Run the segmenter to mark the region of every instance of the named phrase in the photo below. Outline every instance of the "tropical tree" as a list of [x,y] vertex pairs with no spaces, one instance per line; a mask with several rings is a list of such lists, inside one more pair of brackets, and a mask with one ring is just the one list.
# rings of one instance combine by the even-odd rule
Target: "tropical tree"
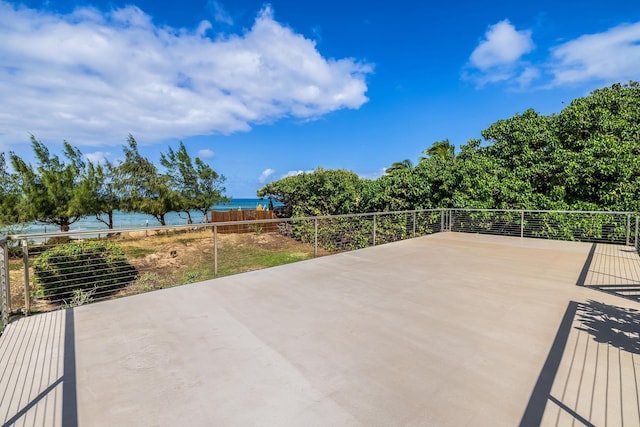
[[159,174],[155,165],[139,153],[137,143],[133,136],[129,134],[127,146],[122,147],[126,159],[114,168],[115,176],[115,186],[120,197],[122,209],[128,212],[139,212],[153,216],[162,226],[166,225],[165,217],[168,212],[181,210],[179,193],[172,188],[169,175]]
[[19,189],[21,194],[17,206],[26,221],[36,221],[46,224],[58,225],[61,232],[69,231],[69,226],[87,214],[84,193],[78,190],[82,181],[85,164],[79,150],[71,146],[68,142],[64,141],[64,156],[68,162],[63,161],[56,155],[52,156],[46,146],[31,135],[31,144],[38,162],[36,168],[22,160],[19,156],[11,151],[10,155],[12,166],[16,172]]
[[6,228],[17,224],[21,222],[20,216],[20,212],[18,208],[18,203],[20,199],[20,196],[17,184],[16,175],[8,173],[5,154],[3,151],[0,155],[0,228]]
[[169,149],[166,155],[161,153],[161,164],[165,167],[173,188],[177,190],[180,200],[179,204],[181,209],[187,216],[188,222],[192,224],[191,211],[196,210],[202,213],[204,222],[207,222],[209,209],[217,203],[229,201],[227,197],[223,196],[225,176],[219,174],[197,156],[193,161],[181,141],[178,150]]
[[388,174],[393,174],[398,171],[403,170],[409,169],[413,168],[413,164],[410,159],[406,159],[400,162],[394,162],[389,168],[385,169],[385,173]]
[[360,212],[365,205],[363,198],[363,188],[365,180],[360,179],[358,175],[353,172],[345,170],[327,170],[320,168],[311,173],[304,173],[294,176],[290,176],[270,183],[258,190],[257,196],[272,198],[283,203],[285,216],[304,216],[333,215]]
[[443,140],[434,142],[431,147],[423,151],[423,156],[421,157],[421,161],[425,160],[432,157],[437,157],[446,160],[453,159],[455,156],[455,146],[450,143],[448,139]]
[[114,165],[107,161],[102,165],[98,163],[97,164],[87,161],[87,167],[85,172],[85,176],[78,190],[84,193],[81,199],[86,203],[85,207],[89,215],[94,215],[96,220],[103,223],[110,229],[114,229],[114,212],[121,208],[121,197],[117,189],[116,179],[118,175],[117,169]]

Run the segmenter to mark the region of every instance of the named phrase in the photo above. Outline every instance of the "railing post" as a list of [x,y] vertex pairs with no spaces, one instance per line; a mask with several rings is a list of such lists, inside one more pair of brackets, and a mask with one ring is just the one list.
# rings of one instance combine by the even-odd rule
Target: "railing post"
[[413,238],[417,237],[416,236],[416,222],[417,214],[414,210],[413,215],[413,231],[412,229],[413,234]]
[[639,225],[639,217],[637,213],[635,216],[635,231],[634,246],[637,250],[638,249],[638,245],[639,229],[638,231]]
[[445,211],[444,209],[440,209],[441,220],[440,221],[440,232],[445,231]]
[[214,225],[214,278],[218,278],[218,261],[217,232],[217,225]]
[[521,213],[521,222],[520,233],[520,237],[523,238],[524,236],[524,210],[522,210]]
[[377,224],[376,219],[377,217],[374,213],[373,218],[373,246],[377,245],[376,244],[376,230]]
[[627,217],[626,236],[626,245],[629,246],[630,244],[630,239],[631,221],[631,214],[629,213],[627,213]]
[[8,252],[7,240],[4,239],[0,241],[0,333],[8,323],[10,308],[10,290],[9,275]]
[[449,209],[449,231],[452,232],[453,230],[453,221],[454,223],[453,214],[453,210],[451,209]]
[[318,219],[316,218],[314,218],[314,257],[317,257],[318,255]]
[[23,264],[24,280],[24,302],[25,300],[24,313],[25,315],[29,315],[30,309],[30,288],[29,265],[29,253],[28,243],[27,239],[22,239]]

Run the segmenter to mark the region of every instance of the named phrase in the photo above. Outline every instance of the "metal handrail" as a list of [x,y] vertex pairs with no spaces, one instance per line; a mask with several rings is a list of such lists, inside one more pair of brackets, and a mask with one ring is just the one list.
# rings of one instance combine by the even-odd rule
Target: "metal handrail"
[[[222,227],[278,224],[277,230],[282,234],[313,245],[313,256],[318,256],[318,247],[328,252],[350,250],[443,231],[483,233],[536,238],[577,240],[610,243],[632,243],[637,248],[639,243],[640,215],[636,212],[506,209],[454,208],[435,208],[395,211],[264,219],[155,226],[145,226],[116,229],[107,228],[61,232],[14,234],[0,238],[0,277],[2,312],[2,325],[6,324],[12,296],[17,309],[29,314],[33,296],[29,272],[33,255],[57,243],[48,239],[56,237],[89,238],[130,233],[136,233],[132,238],[145,238],[147,232],[156,234],[186,231],[211,230],[213,251],[213,277],[218,277],[218,249],[221,233],[232,232]],[[18,295],[11,295],[18,287],[11,288],[8,280],[22,280],[16,274],[8,275],[8,253],[11,242],[18,242],[22,247],[22,252],[16,245],[16,255],[22,254],[23,286],[18,286],[24,294],[24,306],[16,300]],[[60,293],[47,296],[51,302],[61,301],[73,287],[72,282],[61,279],[54,289]],[[109,297],[110,289],[106,288],[95,293],[94,300]],[[119,274],[97,269],[97,274],[108,279]],[[66,274],[65,269],[73,269],[73,262],[66,267],[60,266],[60,274]],[[560,214],[558,219],[552,214]],[[476,215],[484,212],[488,215]]]
[[629,214],[632,215],[639,214],[639,212],[633,211],[591,211],[569,210],[547,210],[525,209],[497,209],[493,208],[489,209],[479,208],[447,208],[444,210],[461,211],[476,211],[499,212],[509,212],[542,213],[558,213],[581,214],[600,214],[623,215]]
[[9,240],[17,241],[25,239],[33,239],[72,236],[95,235],[151,231],[190,230],[197,228],[208,228],[232,225],[244,225],[287,222],[306,221],[329,219],[335,219],[359,217],[377,216],[395,214],[419,213],[428,212],[440,212],[445,209],[422,209],[420,210],[410,210],[348,214],[313,216],[266,219],[213,222],[159,226],[130,228],[121,229],[117,228],[112,229],[104,228],[92,230],[84,230],[61,232],[12,234],[5,237]]

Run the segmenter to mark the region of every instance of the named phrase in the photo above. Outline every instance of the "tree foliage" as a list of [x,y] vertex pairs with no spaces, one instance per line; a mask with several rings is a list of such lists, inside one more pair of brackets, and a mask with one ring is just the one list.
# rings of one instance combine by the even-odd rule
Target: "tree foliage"
[[170,179],[171,185],[178,193],[180,210],[188,216],[188,223],[192,223],[191,211],[196,210],[202,213],[204,219],[206,223],[210,207],[218,203],[229,201],[227,197],[223,196],[225,189],[223,185],[225,177],[219,174],[197,156],[193,161],[184,145],[181,141],[177,151],[169,148],[167,154],[161,154],[161,164],[166,168],[166,172]]
[[16,176],[9,173],[6,162],[5,153],[0,153],[0,228],[4,228],[22,222],[20,212],[18,208],[18,204],[20,200],[20,194],[16,180]]
[[334,215],[361,212],[363,205],[363,191],[367,181],[359,178],[357,174],[346,170],[327,170],[319,168],[313,172],[290,176],[268,184],[258,191],[258,196],[273,198],[280,201],[284,204],[284,215],[305,216]]
[[[542,115],[531,109],[507,119],[497,121],[480,133],[485,140],[471,139],[456,153],[450,140],[437,141],[425,150],[415,167],[408,160],[394,163],[383,176],[374,181],[364,180],[356,181],[355,177],[324,170],[316,179],[306,176],[272,182],[258,191],[258,195],[269,195],[286,203],[290,212],[315,212],[304,205],[316,207],[325,204],[331,208],[317,211],[335,213],[369,211],[385,211],[442,207],[519,209],[555,209],[640,211],[640,175],[640,85],[634,81],[626,85],[618,84],[593,91],[589,96],[574,100],[558,114]],[[336,180],[324,181],[318,177],[332,175]],[[342,197],[334,191],[346,191]],[[344,179],[342,183],[334,181]]]
[[94,215],[97,220],[105,224],[110,229],[114,229],[114,211],[121,209],[121,195],[117,190],[118,185],[116,180],[118,175],[116,167],[109,162],[102,164],[97,164],[87,161],[86,178],[82,180],[79,190],[85,193],[83,198],[86,202],[85,208],[88,215]]
[[68,231],[70,225],[86,215],[85,208],[86,204],[85,193],[78,191],[86,167],[79,150],[71,146],[68,142],[64,141],[64,155],[66,162],[62,160],[56,155],[51,155],[49,151],[45,145],[32,136],[31,144],[38,162],[36,168],[27,163],[14,153],[10,153],[11,163],[17,174],[16,178],[20,191],[20,195],[17,205],[19,210],[24,216],[25,221],[36,221],[47,224],[54,224],[60,227],[60,231]]
[[150,161],[139,153],[136,140],[129,134],[128,141],[128,146],[123,147],[125,158],[115,170],[116,174],[116,186],[121,196],[121,205],[124,210],[130,212],[140,212],[153,216],[162,226],[166,225],[165,215],[170,212],[180,210],[180,199],[178,191],[171,187],[170,176],[163,174],[159,174],[157,167]]

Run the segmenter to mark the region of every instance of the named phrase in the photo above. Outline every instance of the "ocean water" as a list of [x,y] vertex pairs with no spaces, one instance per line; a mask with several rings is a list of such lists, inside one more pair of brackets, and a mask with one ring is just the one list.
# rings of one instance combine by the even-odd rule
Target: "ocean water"
[[[114,229],[122,229],[160,226],[159,222],[151,215],[136,213],[129,213],[118,211],[114,213]],[[256,198],[241,198],[235,199],[228,203],[222,203],[214,205],[211,209],[217,211],[240,210],[256,210],[259,204],[266,209],[268,205],[268,199],[263,200]],[[103,230],[107,229],[107,226],[93,217],[85,217],[70,226],[70,231],[82,231]],[[33,233],[52,233],[59,232],[59,227],[54,225],[46,225],[37,223],[26,225],[24,229],[11,231],[22,234]],[[183,213],[170,212],[165,217],[166,225],[182,225],[187,224],[187,216]],[[191,213],[193,223],[203,223],[202,213],[195,211]],[[274,202],[274,206],[278,206],[281,204]]]

